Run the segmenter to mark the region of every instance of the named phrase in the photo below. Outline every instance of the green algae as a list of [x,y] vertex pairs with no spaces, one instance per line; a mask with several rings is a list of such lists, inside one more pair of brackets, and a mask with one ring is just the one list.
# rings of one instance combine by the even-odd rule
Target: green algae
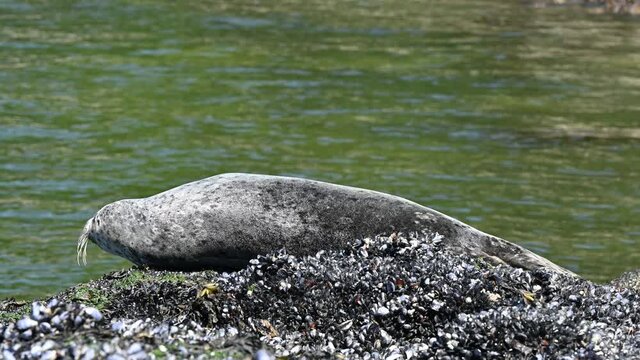
[[29,305],[25,302],[22,304],[11,306],[11,304],[15,302],[11,299],[7,299],[0,302],[0,323],[10,322],[18,320],[28,314],[29,309]]

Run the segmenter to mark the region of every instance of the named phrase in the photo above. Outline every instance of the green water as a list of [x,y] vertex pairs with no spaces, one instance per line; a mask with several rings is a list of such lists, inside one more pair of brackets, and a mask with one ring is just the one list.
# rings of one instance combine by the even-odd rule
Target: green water
[[75,244],[84,222],[104,204],[123,198],[147,196],[183,183],[223,172],[251,172],[300,176],[379,190],[403,196],[452,215],[480,229],[521,244],[590,279],[603,282],[640,264],[640,19],[592,15],[579,8],[532,8],[519,1],[234,1],[229,3],[198,1],[26,1],[0,0],[0,283],[0,297],[44,295],[130,264],[90,246],[87,268],[75,265]]

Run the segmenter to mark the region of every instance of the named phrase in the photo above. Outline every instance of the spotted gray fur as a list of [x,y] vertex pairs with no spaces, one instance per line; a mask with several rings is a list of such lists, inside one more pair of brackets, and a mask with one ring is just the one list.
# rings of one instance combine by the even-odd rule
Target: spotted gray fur
[[87,222],[78,244],[78,259],[85,259],[88,240],[108,252],[121,256],[137,264],[155,268],[185,270],[212,269],[225,270],[242,268],[255,256],[283,248],[293,255],[311,254],[320,250],[345,248],[349,241],[381,234],[428,231],[442,235],[444,245],[459,252],[475,255],[527,269],[543,268],[559,273],[576,275],[520,246],[480,231],[451,217],[403,198],[375,191],[298,178],[262,175],[233,173],[219,175],[186,184],[147,198],[121,200],[105,206]]

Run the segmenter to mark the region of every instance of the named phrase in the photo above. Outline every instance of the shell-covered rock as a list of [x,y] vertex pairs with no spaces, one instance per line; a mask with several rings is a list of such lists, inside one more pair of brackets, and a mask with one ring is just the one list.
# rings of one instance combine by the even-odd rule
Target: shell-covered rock
[[[0,324],[0,354],[5,358],[37,359],[53,355],[65,358],[165,358],[171,359],[273,357],[375,359],[442,358],[496,359],[513,358],[571,359],[637,359],[640,352],[640,292],[596,283],[543,270],[529,271],[504,265],[494,266],[478,258],[453,253],[441,244],[446,240],[436,234],[413,234],[358,240],[343,250],[321,251],[309,256],[297,256],[281,251],[253,259],[246,269],[231,273],[208,271],[187,273],[134,269],[105,275],[102,279],[70,289],[56,296],[59,301],[46,302],[51,316],[32,321],[52,325],[42,332],[41,326],[17,328],[17,321]],[[80,296],[87,302],[103,302],[99,310],[77,302]],[[43,303],[37,304],[39,314]]]

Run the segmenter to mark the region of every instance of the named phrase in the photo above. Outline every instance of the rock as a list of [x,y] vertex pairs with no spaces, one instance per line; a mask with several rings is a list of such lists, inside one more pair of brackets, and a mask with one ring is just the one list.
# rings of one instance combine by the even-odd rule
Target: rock
[[[77,302],[74,290],[58,294],[53,318],[32,327],[18,321],[0,324],[0,358],[37,358],[54,355],[60,358],[141,359],[160,354],[167,359],[195,358],[228,349],[244,359],[249,353],[256,359],[272,359],[279,355],[300,358],[340,357],[354,359],[447,358],[453,359],[546,358],[578,358],[635,359],[640,351],[640,293],[632,289],[597,284],[544,271],[526,271],[504,265],[494,266],[476,258],[456,255],[434,243],[432,234],[415,234],[410,236],[378,237],[354,243],[350,249],[300,257],[281,251],[252,260],[248,268],[233,273],[201,272],[181,273],[135,269],[109,274],[99,280],[84,284],[97,294],[109,295],[109,306],[100,312],[103,318],[99,322],[91,307]],[[205,297],[196,297],[203,284],[217,283],[217,292]],[[121,279],[128,277],[144,280],[123,287]],[[81,326],[74,326],[76,317],[84,319]],[[367,247],[367,257],[362,256],[361,249]]]
[[42,360],[53,360],[58,359],[58,355],[57,351],[53,350],[49,350],[42,353],[42,354],[39,359]]
[[87,348],[82,357],[82,360],[92,360],[96,357],[95,350],[92,348]]
[[36,302],[32,303],[32,309],[31,318],[37,321],[41,321],[47,319],[48,319],[51,314],[51,310],[46,306],[39,302]]
[[102,320],[103,318],[102,314],[101,313],[98,309],[92,307],[88,307],[84,309],[85,314],[86,314],[95,321],[98,322]]
[[38,328],[40,332],[44,334],[48,334],[51,333],[52,329],[51,325],[50,324],[46,322],[43,322],[39,324]]
[[275,360],[275,356],[274,356],[266,350],[264,349],[259,349],[255,354],[253,358],[255,360]]
[[21,333],[20,332],[19,338],[26,341],[31,340],[31,339],[33,335],[33,331],[30,329],[29,329],[25,331]]
[[39,325],[38,321],[28,318],[23,318],[16,323],[16,327],[18,330],[23,331],[34,328]]
[[383,317],[389,315],[390,311],[387,307],[381,306],[374,310],[375,315]]

